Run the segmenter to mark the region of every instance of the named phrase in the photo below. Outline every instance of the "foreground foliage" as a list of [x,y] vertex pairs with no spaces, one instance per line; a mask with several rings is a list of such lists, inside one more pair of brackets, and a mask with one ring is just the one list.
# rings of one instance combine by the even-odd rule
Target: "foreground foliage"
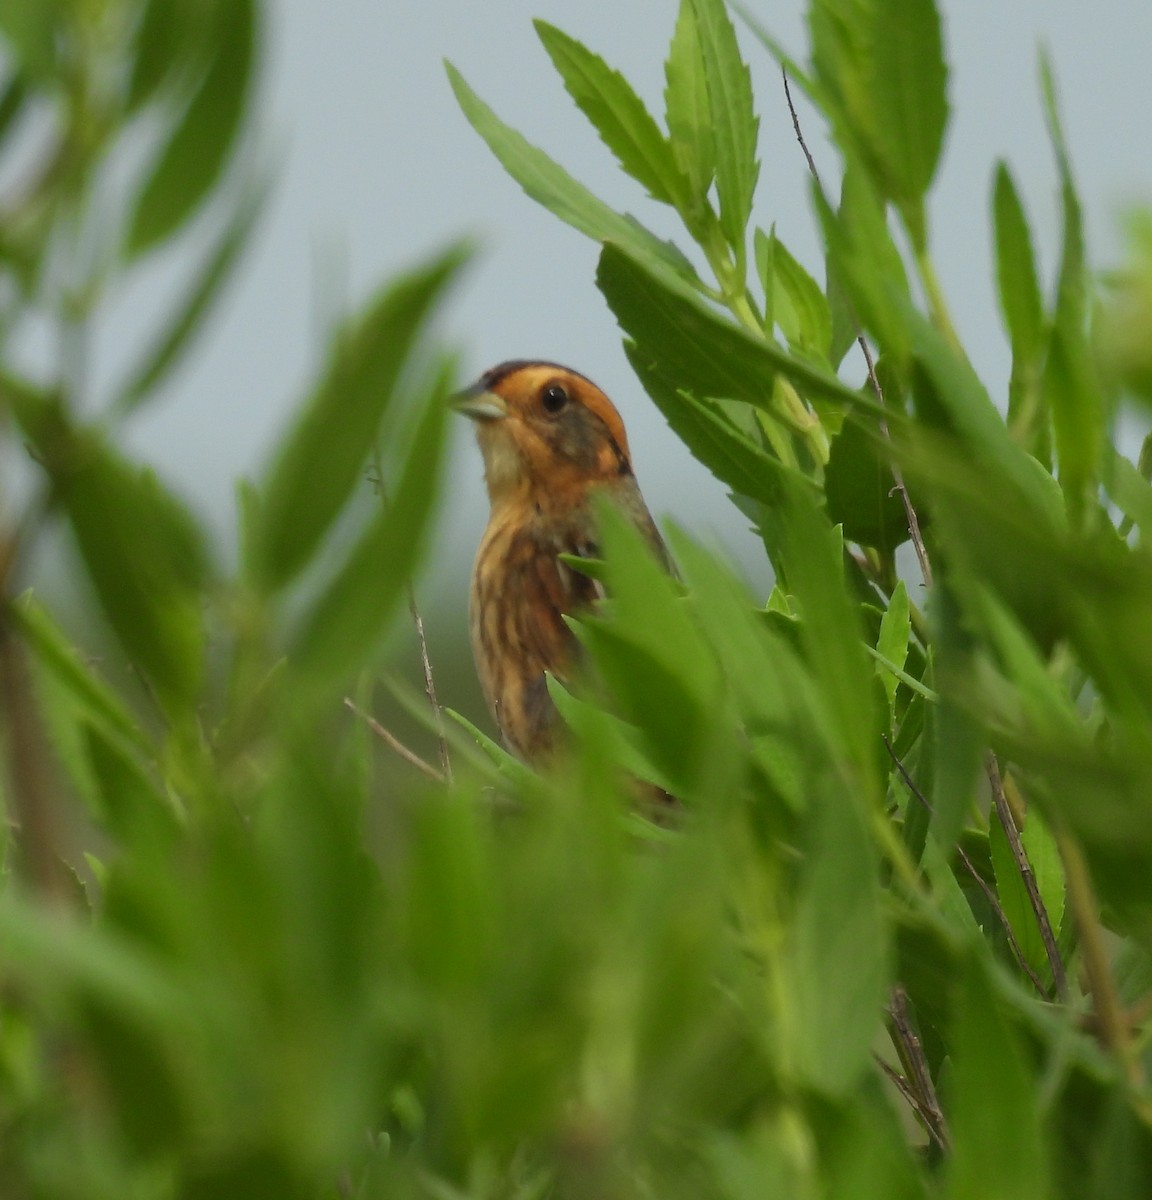
[[[957,339],[932,268],[926,202],[949,114],[939,21],[931,0],[811,1],[811,62],[801,66],[756,32],[827,121],[844,164],[838,196],[812,185],[827,252],[825,289],[770,231],[749,228],[758,172],[754,99],[731,21],[719,0],[683,0],[668,60],[665,132],[619,74],[557,28],[537,26],[564,84],[628,174],[683,221],[691,256],[613,211],[500,120],[453,70],[462,110],[527,193],[603,246],[597,279],[651,400],[758,529],[778,583],[764,605],[686,534],[670,531],[683,580],[667,579],[625,524],[604,513],[602,572],[612,600],[579,626],[594,671],[580,692],[554,691],[576,741],[567,770],[539,780],[459,719],[447,720],[452,778],[396,795],[396,764],[340,702],[348,690],[369,707],[381,639],[399,614],[433,516],[451,359],[424,336],[428,320],[467,255],[454,249],[390,284],[335,336],[328,361],[258,483],[243,488],[240,566],[226,570],[179,499],[117,448],[122,423],[158,395],[240,257],[258,200],[240,154],[259,26],[252,3],[6,4],[0,152],[37,137],[35,166],[0,204],[0,418],[6,465],[26,445],[32,484],[6,493],[0,528],[0,696],[10,825],[0,917],[0,1193],[81,1197],[378,1196],[1143,1196],[1152,1186],[1147,1040],[1152,950],[1152,455],[1127,458],[1115,434],[1121,413],[1152,400],[1152,238],[1135,222],[1132,264],[1101,294],[1085,265],[1080,213],[1048,75],[1043,80],[1065,222],[1055,294],[1040,288],[1023,205],[1005,164],[991,184],[999,293],[1014,366],[1005,388],[978,380]],[[209,213],[220,233],[137,365],[93,421],[76,353],[114,286]],[[70,644],[48,599],[22,589],[28,556],[51,521],[68,526],[76,568],[118,648],[106,673]],[[656,830],[630,813],[626,772],[657,781],[684,801],[678,829]],[[17,351],[35,321],[59,335],[60,360],[36,370]]]

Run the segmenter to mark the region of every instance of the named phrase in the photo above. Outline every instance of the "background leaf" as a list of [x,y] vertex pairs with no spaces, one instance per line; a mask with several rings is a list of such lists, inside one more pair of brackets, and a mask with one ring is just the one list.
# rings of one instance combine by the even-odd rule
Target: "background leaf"
[[253,571],[263,587],[273,590],[283,587],[307,565],[320,541],[345,504],[363,470],[383,416],[391,402],[436,301],[467,259],[466,248],[456,247],[384,289],[362,317],[339,337],[336,350],[315,392],[275,455],[252,536]]
[[160,155],[138,197],[127,237],[127,251],[133,257],[150,249],[184,224],[210,193],[233,152],[244,117],[256,49],[256,11],[253,0],[234,0],[216,6],[217,22],[212,32],[208,64],[193,96]]

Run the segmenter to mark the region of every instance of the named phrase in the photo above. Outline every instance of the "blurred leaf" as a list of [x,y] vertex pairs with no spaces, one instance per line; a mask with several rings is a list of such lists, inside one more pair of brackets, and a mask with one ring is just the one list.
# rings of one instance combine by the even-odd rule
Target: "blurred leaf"
[[218,22],[214,30],[208,64],[187,107],[177,123],[136,200],[125,244],[131,258],[154,247],[181,227],[211,193],[232,154],[243,121],[252,74],[257,31],[255,0],[231,0],[216,7]]
[[1044,333],[1044,314],[1029,228],[1010,170],[1003,161],[997,167],[994,196],[997,272],[1001,310],[1010,335],[1014,357],[1033,358],[1041,352]]
[[199,1161],[192,1165],[180,1187],[177,1200],[309,1200],[316,1195],[313,1181],[302,1178],[285,1149],[279,1146],[260,1146],[233,1151],[212,1162]]
[[1041,529],[1060,529],[1065,523],[1063,507],[1051,485],[1051,478],[1030,455],[1013,442],[999,413],[970,364],[955,353],[923,317],[913,313],[909,318],[914,351],[932,387],[919,390],[915,403],[925,424],[941,424],[959,436],[970,460],[980,462],[984,479],[996,478],[1000,501],[1005,503],[1010,495],[1019,497],[1019,502]]
[[[891,599],[882,619],[876,648],[878,652],[898,669],[903,669],[907,658],[911,627],[909,601],[904,580],[899,580],[892,594]],[[899,684],[897,678],[878,663],[876,669],[888,698],[891,720],[895,721],[895,700]]]
[[757,273],[764,296],[764,329],[769,332],[775,327],[774,307],[776,290],[775,275],[775,258],[777,243],[774,227],[768,235],[761,228],[756,227],[753,237],[754,257]]
[[263,193],[252,193],[242,198],[218,239],[210,246],[179,303],[167,316],[156,339],[116,395],[115,408],[122,413],[133,411],[149,398],[186,354],[208,318],[247,246],[256,220],[262,209]]
[[563,221],[595,241],[614,241],[628,247],[636,254],[693,283],[697,282],[696,272],[688,260],[672,244],[662,241],[629,216],[617,214],[543,152],[506,124],[476,95],[451,64],[445,63],[450,83],[464,115],[506,170],[520,185],[527,195]]
[[966,628],[964,615],[954,590],[945,582],[937,581],[929,614],[932,624],[932,642],[935,654],[935,679],[941,695],[940,703],[932,707],[929,725],[926,720],[931,757],[931,830],[938,844],[946,853],[951,854],[972,805],[981,775],[987,741],[983,727],[954,697],[974,671],[972,639]]
[[[198,39],[193,36],[193,21],[189,19],[196,6],[177,0],[145,0],[134,38],[132,70],[128,87],[127,104],[129,112],[135,111],[154,97],[159,88],[173,76],[182,56],[199,51]],[[211,17],[212,5],[203,5],[204,18]]]
[[884,1000],[889,984],[886,940],[880,912],[880,896],[870,834],[855,797],[833,785],[811,803],[804,839],[805,850],[794,927],[795,974],[792,997],[795,1025],[790,1042],[803,1082],[819,1091],[835,1095],[848,1095],[871,1065],[871,1048],[879,1031]]
[[775,245],[772,257],[774,293],[772,309],[775,319],[792,349],[825,360],[831,348],[832,330],[831,312],[822,290],[805,269],[773,235]]
[[910,537],[907,517],[890,467],[882,459],[873,436],[856,421],[847,420],[832,442],[825,474],[826,503],[830,520],[843,526],[845,539],[890,555]]
[[603,553],[608,570],[610,603],[606,616],[588,616],[572,624],[582,644],[590,650],[600,673],[607,681],[622,709],[621,716],[643,730],[652,759],[674,785],[678,795],[689,796],[701,785],[703,771],[709,764],[708,747],[718,731],[721,682],[714,659],[694,624],[674,582],[657,562],[639,530],[605,501],[597,506]]
[[38,662],[58,680],[84,712],[140,750],[147,752],[152,746],[115,690],[102,681],[31,593],[26,593],[10,610],[22,634],[35,653]]
[[993,813],[989,820],[989,845],[995,876],[996,894],[1026,961],[1042,980],[1050,977],[1047,955],[1039,930],[1036,915],[1029,898],[1028,892],[1001,824]]
[[444,422],[450,388],[447,365],[437,385],[423,400],[424,410],[400,477],[333,578],[305,616],[290,659],[303,678],[326,683],[342,681],[368,659],[403,598],[425,540],[439,490]]
[[752,743],[753,757],[777,796],[793,811],[801,811],[808,801],[806,768],[820,759],[835,738],[814,679],[794,647],[754,610],[747,592],[723,564],[673,527],[669,531],[671,543],[691,591],[694,613],[723,668],[725,689],[736,708],[737,718]]
[[1105,473],[1105,484],[1108,495],[1118,508],[1138,526],[1145,542],[1152,542],[1152,485],[1137,468],[1120,453],[1112,456],[1109,468]]
[[185,1142],[188,1116],[176,1071],[164,1044],[146,1025],[142,1025],[114,1003],[100,996],[84,996],[80,1006],[87,1045],[91,1050],[124,1139],[134,1152],[146,1161],[154,1156],[173,1152]]
[[85,728],[85,742],[93,778],[102,799],[102,819],[107,830],[126,844],[141,848],[148,840],[166,844],[177,830],[178,820],[171,799],[160,790],[139,761],[113,736],[96,726]]
[[200,595],[209,571],[199,526],[152,473],[128,463],[91,431],[70,427],[59,408],[50,403],[28,404],[25,396],[16,414],[64,505],[91,584],[111,626],[129,655],[150,679],[166,707],[182,708],[192,703],[202,676],[203,626]]
[[1052,415],[1061,482],[1074,520],[1082,518],[1094,492],[1106,430],[1100,391],[1093,376],[1092,359],[1087,338],[1088,278],[1085,261],[1081,208],[1072,177],[1055,99],[1054,86],[1048,61],[1041,57],[1041,70],[1046,118],[1060,174],[1063,227],[1063,246],[1044,381],[1045,393]]
[[504,776],[518,787],[532,787],[535,779],[533,772],[501,746],[485,734],[459,713],[449,708],[444,708],[443,712],[448,718],[467,734],[471,740],[497,769]]
[[987,979],[988,968],[972,952],[969,956],[958,989],[952,1039],[949,1118],[954,1150],[948,1171],[947,1200],[989,1200],[990,1196],[1016,1200],[1045,1200],[1049,1195],[1045,1157],[1041,1146],[1039,1114],[1032,1076],[1021,1045],[1009,1025],[998,998]]
[[596,129],[605,145],[614,153],[623,169],[643,186],[655,200],[682,207],[687,203],[687,182],[666,138],[625,78],[578,42],[547,22],[537,19],[534,23],[537,32],[574,101]]
[[754,112],[750,74],[741,57],[735,33],[723,0],[691,0],[695,17],[695,27],[707,90],[714,138],[716,185],[723,231],[739,262],[744,260],[746,234],[759,168],[757,157],[758,120]]
[[943,56],[940,20],[933,0],[877,0],[867,9],[871,23],[871,45],[876,59],[865,66],[875,105],[875,125],[873,131],[882,146],[893,198],[901,209],[914,249],[925,250],[927,240],[923,200],[936,172],[948,119],[947,69]]
[[31,76],[47,81],[54,77],[56,69],[56,48],[58,29],[64,15],[63,0],[6,0],[0,7],[0,32],[12,50],[17,64]]
[[740,399],[770,411],[776,370],[782,372],[807,391],[846,403],[876,407],[830,374],[788,354],[771,339],[756,337],[718,313],[691,290],[665,277],[658,277],[616,245],[607,244],[601,253],[596,281],[625,333],[636,342],[640,355],[662,364],[663,371],[676,377],[678,385],[706,397]]
[[843,177],[839,211],[832,210],[818,187],[813,186],[813,199],[822,224],[827,250],[827,265],[830,287],[833,281],[843,290],[847,308],[841,311],[840,343],[846,351],[856,324],[873,332],[885,355],[902,362],[909,352],[909,335],[903,315],[912,308],[911,294],[903,263],[889,229],[885,205],[864,171],[850,162]]
[[713,119],[693,0],[681,0],[675,30],[665,65],[666,88],[664,94],[667,122],[673,154],[690,183],[691,201],[689,212],[705,209],[708,192],[715,173],[716,149]]
[[1152,210],[1142,209],[1130,215],[1127,224],[1129,249],[1127,264],[1112,280],[1098,328],[1098,341],[1101,357],[1107,369],[1114,374],[1143,401],[1152,400]]
[[29,88],[27,76],[19,72],[12,72],[8,77],[0,94],[0,146],[1,148],[8,135],[17,124],[29,97]]
[[263,502],[256,512],[252,534],[252,571],[263,588],[272,592],[285,586],[308,565],[321,540],[357,485],[380,424],[436,303],[468,257],[466,248],[459,246],[393,282],[379,294],[361,317],[354,321],[339,336],[321,381],[286,437],[282,439],[266,479]]
[[858,612],[845,586],[843,541],[806,491],[789,487],[782,528],[783,583],[800,606],[802,638],[807,657],[838,732],[837,747],[843,758],[841,765],[852,772],[857,793],[865,797],[876,784],[874,746],[872,669],[864,650]]

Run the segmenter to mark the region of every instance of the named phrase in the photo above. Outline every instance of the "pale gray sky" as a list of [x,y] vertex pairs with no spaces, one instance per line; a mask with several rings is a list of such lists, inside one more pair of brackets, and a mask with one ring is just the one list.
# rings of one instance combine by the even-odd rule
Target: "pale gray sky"
[[[608,200],[671,233],[675,227],[623,176],[567,97],[532,29],[531,17],[544,17],[580,39],[623,71],[657,112],[662,109],[662,64],[676,13],[675,0],[491,0],[487,4],[418,0],[284,0],[271,6],[260,108],[261,137],[279,164],[277,187],[255,244],[209,333],[163,397],[131,428],[132,447],[159,467],[220,530],[231,528],[235,477],[255,471],[319,360],[320,333],[335,301],[357,304],[386,276],[462,234],[479,235],[484,248],[449,311],[444,330],[462,347],[471,373],[507,357],[546,357],[571,364],[596,379],[616,401],[628,426],[639,478],[651,508],[739,551],[755,549],[721,485],[692,463],[630,375],[615,324],[593,283],[597,247],[526,199],[456,109],[440,60],[448,57],[497,112]],[[1072,0],[955,0],[943,3],[953,117],[931,207],[936,261],[963,339],[995,395],[1004,389],[1007,359],[993,292],[988,205],[994,160],[1008,157],[1025,197],[1046,279],[1054,269],[1060,240],[1055,175],[1038,101],[1037,47],[1045,43],[1054,63],[1071,152],[1085,207],[1090,253],[1098,266],[1116,258],[1124,206],[1152,198],[1152,157],[1147,115],[1152,109],[1152,6],[1145,0],[1105,0],[1091,7]],[[808,205],[804,162],[794,141],[776,70],[758,44],[740,32],[753,68],[764,158],[756,217],[769,224],[819,279],[823,274]],[[455,592],[485,519],[479,460],[465,428],[455,437],[451,491],[438,536],[441,554],[455,569],[423,585],[441,604],[456,608]],[[118,347],[137,337],[163,294],[160,267],[125,293],[98,345],[103,374],[110,378]],[[749,1],[767,26],[798,55],[804,54],[801,0]],[[805,110],[806,135],[830,181],[836,173],[819,121]]]

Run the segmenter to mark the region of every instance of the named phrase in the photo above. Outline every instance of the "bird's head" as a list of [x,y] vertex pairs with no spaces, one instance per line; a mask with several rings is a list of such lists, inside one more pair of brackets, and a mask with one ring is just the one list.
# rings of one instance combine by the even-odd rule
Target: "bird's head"
[[574,499],[589,487],[633,474],[627,440],[622,420],[606,394],[583,375],[557,364],[534,361],[510,361],[494,367],[457,398],[456,409],[475,421],[489,496],[494,505],[524,494]]

